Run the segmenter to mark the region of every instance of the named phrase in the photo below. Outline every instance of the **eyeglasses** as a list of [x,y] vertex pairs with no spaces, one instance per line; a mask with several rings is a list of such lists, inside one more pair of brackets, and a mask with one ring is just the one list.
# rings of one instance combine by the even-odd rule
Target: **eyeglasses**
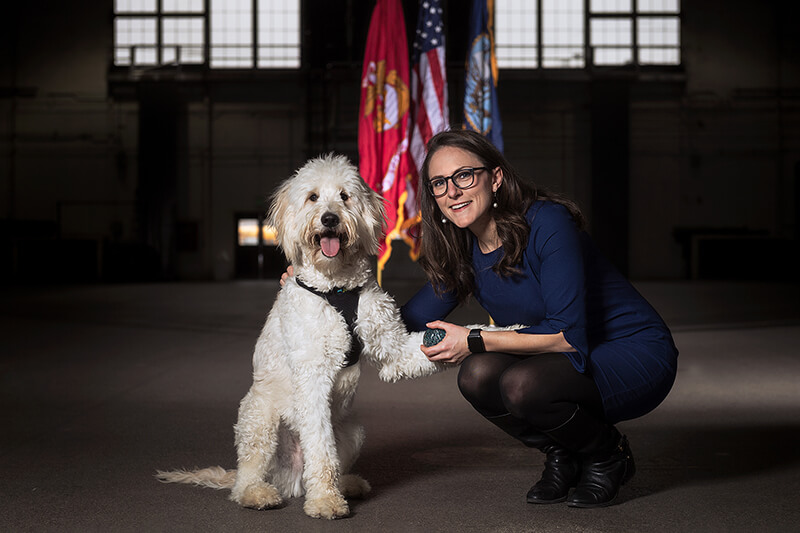
[[440,197],[446,194],[448,189],[448,180],[452,181],[455,187],[462,189],[467,189],[473,186],[475,181],[475,172],[481,170],[490,170],[486,167],[468,167],[459,169],[450,176],[444,177],[437,177],[433,178],[427,182],[427,187],[432,196],[436,198]]

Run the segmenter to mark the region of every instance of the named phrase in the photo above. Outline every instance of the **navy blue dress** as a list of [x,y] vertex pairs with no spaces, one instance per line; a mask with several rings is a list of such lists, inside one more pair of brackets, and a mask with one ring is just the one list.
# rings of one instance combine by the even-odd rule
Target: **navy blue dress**
[[[586,233],[578,229],[566,208],[556,203],[537,201],[526,214],[531,230],[521,267],[521,274],[510,277],[499,276],[491,269],[502,257],[502,248],[484,255],[473,238],[473,261],[476,285],[475,298],[499,326],[526,324],[520,334],[550,334],[563,332],[565,339],[577,351],[565,353],[577,371],[591,375],[601,393],[607,421],[611,423],[636,418],[649,412],[662,402],[671,388],[676,374],[678,353],[669,330],[657,312],[615,268],[596,249]],[[427,322],[444,319],[457,305],[455,295],[447,293],[438,298],[429,282],[401,310],[404,321],[410,330],[423,330]]]

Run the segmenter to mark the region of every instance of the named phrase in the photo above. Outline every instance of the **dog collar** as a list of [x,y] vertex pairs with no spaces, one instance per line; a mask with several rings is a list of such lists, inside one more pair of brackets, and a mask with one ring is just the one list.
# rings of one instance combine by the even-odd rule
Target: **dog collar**
[[357,287],[354,289],[348,289],[340,287],[335,287],[329,291],[323,292],[302,282],[299,278],[294,278],[297,284],[309,291],[322,297],[326,297],[333,294],[340,294],[346,292],[359,292],[362,287]]
[[345,356],[343,367],[348,367],[357,363],[361,352],[363,348],[363,344],[355,331],[355,323],[357,315],[358,304],[362,287],[357,287],[353,289],[346,289],[338,287],[326,292],[321,291],[302,282],[299,278],[295,277],[296,283],[301,287],[324,299],[338,311],[345,320],[352,339],[350,351]]

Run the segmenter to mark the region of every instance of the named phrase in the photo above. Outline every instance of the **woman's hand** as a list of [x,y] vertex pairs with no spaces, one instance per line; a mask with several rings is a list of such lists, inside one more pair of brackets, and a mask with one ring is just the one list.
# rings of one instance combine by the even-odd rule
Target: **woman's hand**
[[435,321],[425,324],[429,329],[437,328],[445,330],[446,334],[443,340],[435,345],[429,347],[421,346],[421,350],[429,360],[439,362],[455,364],[460,364],[465,358],[471,354],[467,345],[467,337],[470,331],[464,327],[441,321]]
[[291,278],[294,274],[292,265],[288,265],[286,272],[282,274],[279,282],[281,286],[284,286],[286,281],[290,276]]

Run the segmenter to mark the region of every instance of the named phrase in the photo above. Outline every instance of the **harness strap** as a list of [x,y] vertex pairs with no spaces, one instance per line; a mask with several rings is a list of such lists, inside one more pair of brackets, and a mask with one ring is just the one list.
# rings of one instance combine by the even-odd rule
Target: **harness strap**
[[362,287],[358,287],[350,290],[340,288],[336,288],[327,292],[323,292],[305,284],[298,278],[294,278],[299,286],[323,298],[339,312],[345,320],[352,339],[350,350],[345,356],[345,360],[343,364],[345,368],[356,364],[359,360],[360,353],[363,349],[363,344],[361,340],[355,332],[355,325],[360,294]]

